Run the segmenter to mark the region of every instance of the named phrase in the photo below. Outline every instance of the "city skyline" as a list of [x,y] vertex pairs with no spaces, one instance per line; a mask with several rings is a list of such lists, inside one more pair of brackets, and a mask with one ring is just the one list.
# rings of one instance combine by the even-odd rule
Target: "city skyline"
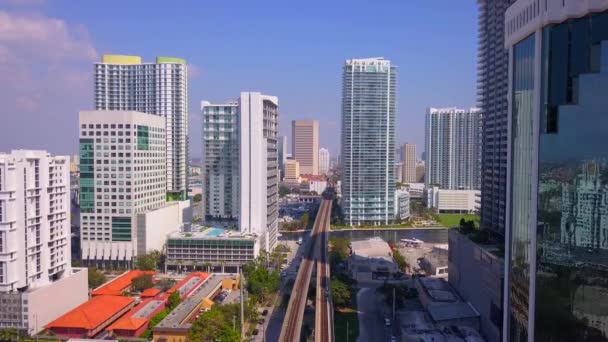
[[[169,55],[186,59],[189,64],[188,106],[189,110],[189,158],[199,157],[202,148],[201,139],[199,104],[202,98],[217,103],[226,102],[241,91],[256,90],[277,95],[282,101],[279,133],[291,139],[290,121],[299,118],[320,120],[320,144],[337,156],[339,149],[339,134],[322,134],[340,131],[340,67],[345,59],[380,55],[400,66],[409,79],[399,89],[400,106],[397,115],[396,143],[410,141],[423,147],[424,112],[431,104],[469,107],[475,105],[476,6],[435,2],[422,4],[409,8],[407,4],[391,3],[374,32],[356,28],[350,33],[336,29],[349,22],[342,17],[363,18],[366,12],[358,6],[323,5],[328,10],[321,14],[311,11],[316,6],[275,3],[262,6],[244,3],[245,10],[254,13],[272,11],[275,15],[269,24],[249,15],[234,27],[226,25],[226,17],[234,15],[229,4],[203,5],[189,2],[191,13],[216,13],[203,23],[194,17],[185,19],[174,28],[183,39],[142,39],[138,32],[158,38],[168,37],[166,31],[157,24],[167,9],[130,5],[122,8],[120,15],[113,19],[117,30],[107,30],[106,12],[94,7],[80,8],[65,2],[48,3],[41,1],[39,5],[19,5],[4,3],[0,4],[0,20],[4,25],[0,34],[0,46],[10,48],[5,72],[16,81],[1,86],[6,113],[14,113],[16,119],[5,123],[0,130],[0,145],[5,150],[27,146],[34,149],[46,149],[53,154],[74,155],[78,151],[76,123],[79,110],[93,110],[91,64],[99,61],[102,54],[110,53],[142,56],[144,61],[152,61],[155,56]],[[232,44],[243,40],[235,33],[243,31],[245,26],[263,39],[264,47],[271,41],[279,45],[271,59],[266,51],[243,59],[243,51],[251,49],[250,43]],[[204,43],[226,49],[230,57],[205,53],[205,49],[194,45],[192,32],[200,32]],[[413,34],[420,19],[431,15],[446,24],[432,28],[433,32]],[[418,48],[413,51],[405,46],[374,42],[376,33],[387,32],[386,39],[405,41],[415,39]],[[445,47],[454,51],[451,59],[460,66],[457,70],[443,65],[441,53]],[[398,25],[394,23],[405,9],[412,14],[413,22]],[[49,141],[49,130],[60,129],[71,133]],[[313,16],[321,15],[322,26],[310,29],[308,21]],[[137,15],[142,27],[132,31],[128,18]],[[295,21],[283,19],[293,11],[292,6],[302,13]],[[302,64],[313,56],[317,62],[302,68],[292,68],[297,63]],[[286,42],[286,34],[298,37],[298,45]],[[39,78],[39,66],[54,65]],[[31,51],[49,50],[48,55],[31,56]],[[274,30],[275,24],[284,27],[285,33]],[[441,36],[441,44],[432,41],[435,36]],[[47,30],[42,36],[36,28]]]

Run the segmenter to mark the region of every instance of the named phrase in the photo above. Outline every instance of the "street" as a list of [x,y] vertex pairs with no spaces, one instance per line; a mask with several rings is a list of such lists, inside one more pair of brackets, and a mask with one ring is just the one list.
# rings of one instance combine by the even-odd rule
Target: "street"
[[388,314],[389,309],[387,306],[375,292],[375,287],[364,287],[359,290],[357,294],[357,301],[359,324],[359,335],[356,342],[376,341],[379,342],[390,341],[391,332],[391,328],[385,326],[384,317],[385,319],[385,310]]

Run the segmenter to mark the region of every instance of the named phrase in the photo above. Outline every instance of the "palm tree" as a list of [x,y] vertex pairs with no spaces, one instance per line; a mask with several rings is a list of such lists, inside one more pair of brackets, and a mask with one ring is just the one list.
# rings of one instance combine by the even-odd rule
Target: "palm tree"
[[212,267],[212,264],[208,262],[205,263],[201,266],[205,267],[208,273],[210,272],[210,268]]

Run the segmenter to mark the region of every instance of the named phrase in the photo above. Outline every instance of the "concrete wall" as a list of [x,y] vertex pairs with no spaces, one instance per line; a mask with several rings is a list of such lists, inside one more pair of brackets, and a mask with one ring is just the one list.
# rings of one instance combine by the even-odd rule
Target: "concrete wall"
[[88,300],[88,270],[85,268],[74,268],[72,274],[64,278],[49,285],[38,288],[25,293],[23,298],[28,300],[28,312],[23,314],[28,316],[29,325],[28,330],[29,334],[37,333],[43,330],[45,325],[54,320]]
[[467,237],[459,233],[457,229],[449,229],[449,249],[448,253],[449,277],[449,283],[465,300],[471,303],[480,314],[481,332],[488,342],[497,342],[501,340],[500,325],[502,325],[502,293],[504,274],[504,260],[489,252],[492,248],[487,246],[483,247],[474,243]]
[[137,215],[137,254],[141,255],[153,250],[162,250],[167,239],[167,235],[172,232],[178,230],[182,223],[187,222],[191,222],[192,216],[190,205],[190,200],[182,201],[168,203],[165,207],[143,213]]
[[437,187],[431,187],[426,190],[427,202],[427,206],[430,208],[436,208],[441,212],[472,212],[478,209],[479,206],[477,201],[480,197],[480,190],[460,190],[440,189]]

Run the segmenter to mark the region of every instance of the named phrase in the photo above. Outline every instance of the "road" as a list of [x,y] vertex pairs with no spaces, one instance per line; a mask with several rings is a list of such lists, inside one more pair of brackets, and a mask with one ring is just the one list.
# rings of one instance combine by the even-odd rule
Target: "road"
[[[334,337],[333,332],[333,306],[330,293],[330,268],[328,254],[328,243],[329,221],[329,216],[325,216],[326,222],[321,222],[321,226],[316,240],[318,244],[317,253],[317,280],[315,326],[315,341],[320,342],[333,342]],[[329,211],[331,211],[331,201],[323,200],[329,202]]]
[[377,296],[375,292],[375,287],[365,287],[360,289],[357,295],[357,308],[359,312],[358,316],[359,322],[359,335],[356,342],[376,341],[379,342],[390,341],[390,328],[385,326],[384,319],[386,310],[388,309],[385,303],[380,300],[381,297]]
[[299,340],[300,336],[306,303],[308,290],[313,269],[315,265],[315,260],[318,255],[318,249],[320,232],[329,228],[328,222],[331,209],[331,200],[323,200],[321,204],[313,226],[311,237],[311,241],[308,245],[301,262],[299,271],[293,288],[285,317],[283,323],[279,340],[283,342],[290,342]]

